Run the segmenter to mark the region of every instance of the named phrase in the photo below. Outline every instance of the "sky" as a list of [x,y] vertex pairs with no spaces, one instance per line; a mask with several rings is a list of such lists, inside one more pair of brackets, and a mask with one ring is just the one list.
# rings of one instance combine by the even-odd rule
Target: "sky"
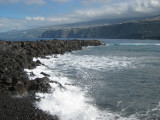
[[160,9],[160,0],[0,0],[0,32],[4,32],[14,30],[20,30],[40,27],[47,26],[55,25],[72,23],[89,21],[99,19],[121,18],[138,17],[160,15],[159,13]]

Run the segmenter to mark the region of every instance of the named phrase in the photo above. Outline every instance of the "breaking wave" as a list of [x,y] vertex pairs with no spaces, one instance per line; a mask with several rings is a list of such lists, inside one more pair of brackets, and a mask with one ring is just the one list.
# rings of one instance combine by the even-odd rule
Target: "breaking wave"
[[[90,69],[98,71],[114,70],[118,70],[123,69],[130,67],[134,67],[134,64],[136,60],[135,58],[119,57],[102,57],[87,55],[86,55],[64,54],[66,55],[51,56],[47,56],[51,59],[48,59],[36,58],[42,62],[45,65],[38,66],[34,69],[33,70],[25,69],[28,73],[32,72],[37,76],[29,76],[30,80],[37,78],[37,77],[41,78],[45,76],[39,73],[44,72],[50,75],[50,80],[59,82],[63,87],[64,88],[58,87],[60,86],[54,83],[49,83],[52,87],[52,89],[50,93],[36,93],[36,98],[41,100],[35,103],[35,106],[40,109],[53,115],[58,115],[58,117],[62,120],[134,120],[138,119],[135,116],[123,117],[118,113],[113,112],[109,110],[101,110],[92,102],[92,98],[86,95],[87,88],[83,89],[73,84],[73,79],[68,77],[66,73],[66,71],[72,71],[76,70],[79,71],[83,69]],[[34,58],[35,61],[37,59],[35,58]]]
[[111,45],[116,45],[129,46],[160,46],[160,44],[158,43],[117,43],[113,44],[108,44]]

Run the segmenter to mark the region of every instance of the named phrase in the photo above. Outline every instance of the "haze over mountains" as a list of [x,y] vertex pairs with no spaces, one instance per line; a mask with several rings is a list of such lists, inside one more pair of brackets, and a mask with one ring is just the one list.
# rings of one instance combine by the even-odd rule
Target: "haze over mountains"
[[72,24],[57,25],[44,27],[19,31],[11,31],[3,33],[0,33],[0,38],[38,38],[36,37],[43,38],[111,38],[122,39],[120,38],[127,39],[160,39],[160,16],[153,16],[155,17],[131,18],[109,19],[103,19],[85,22],[74,23]]

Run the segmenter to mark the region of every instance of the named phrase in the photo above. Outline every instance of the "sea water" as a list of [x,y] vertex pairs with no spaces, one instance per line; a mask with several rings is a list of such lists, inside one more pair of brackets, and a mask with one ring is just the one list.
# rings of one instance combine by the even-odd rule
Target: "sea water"
[[34,72],[35,76],[33,77],[29,76],[31,80],[37,77],[45,77],[39,73],[44,72],[50,75],[51,81],[57,81],[64,87],[60,87],[59,84],[51,83],[52,89],[49,93],[36,93],[36,98],[40,100],[33,104],[38,108],[52,115],[57,115],[62,120],[140,120],[152,120],[160,119],[160,41],[152,40],[110,40],[100,39],[106,43],[106,46],[91,47],[87,47],[82,50],[78,51],[74,51],[71,53],[67,53],[63,55],[59,55],[56,57],[53,55],[48,57],[51,59],[34,58],[34,60],[40,60],[44,65],[39,66],[32,70],[24,70],[28,72]]

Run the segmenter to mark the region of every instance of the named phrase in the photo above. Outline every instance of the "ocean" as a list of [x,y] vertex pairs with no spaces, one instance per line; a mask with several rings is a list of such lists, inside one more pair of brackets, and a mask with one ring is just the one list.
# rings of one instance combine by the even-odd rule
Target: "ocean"
[[98,39],[106,43],[106,46],[90,47],[84,47],[83,50],[75,51],[71,53],[67,53],[63,55],[57,55],[47,56],[51,59],[38,58],[34,58],[34,60],[40,60],[44,65],[39,66],[32,70],[26,69],[24,70],[28,72],[32,72],[37,76],[29,76],[31,80],[37,77],[45,77],[39,73],[43,72],[49,74],[51,80],[59,82],[59,84],[54,83],[50,83],[52,89],[50,93],[36,93],[35,97],[40,100],[33,104],[38,108],[48,113],[53,115],[57,115],[62,120],[156,120],[160,119],[160,41],[154,40],[132,40],[122,39],[118,40],[114,39]]

